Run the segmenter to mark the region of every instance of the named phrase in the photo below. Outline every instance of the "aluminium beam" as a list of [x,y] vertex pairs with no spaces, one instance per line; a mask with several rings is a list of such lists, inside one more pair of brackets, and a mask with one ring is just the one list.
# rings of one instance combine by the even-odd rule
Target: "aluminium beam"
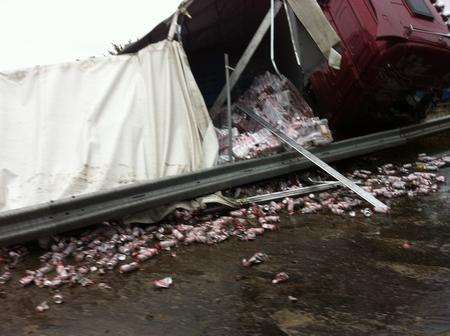
[[[252,56],[253,56],[265,35],[271,26],[272,18],[272,11],[270,8],[265,17],[247,47],[234,69],[230,77],[230,90],[232,91],[238,80],[244,71],[248,64]],[[225,85],[221,91],[214,104],[211,110],[212,114],[213,114],[219,110],[225,101],[227,96],[227,89]],[[273,12],[273,16],[276,16],[279,12],[283,4],[279,1],[276,1],[274,5]]]

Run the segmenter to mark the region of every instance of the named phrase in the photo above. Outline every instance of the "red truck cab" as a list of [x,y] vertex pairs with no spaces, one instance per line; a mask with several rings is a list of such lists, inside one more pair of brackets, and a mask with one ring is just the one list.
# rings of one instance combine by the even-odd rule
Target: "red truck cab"
[[361,133],[376,128],[383,129],[419,120],[432,98],[434,92],[450,85],[450,19],[446,19],[446,8],[439,8],[440,3],[430,0],[323,0],[319,1],[326,16],[341,38],[340,52],[343,56],[341,70],[334,70],[329,67],[325,67],[313,73],[310,78],[310,88],[316,104],[323,115],[328,118],[334,128],[355,133],[355,127]]

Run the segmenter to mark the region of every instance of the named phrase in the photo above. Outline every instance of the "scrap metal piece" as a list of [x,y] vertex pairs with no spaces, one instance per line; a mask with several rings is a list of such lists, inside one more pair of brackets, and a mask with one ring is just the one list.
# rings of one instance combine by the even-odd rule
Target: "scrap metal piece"
[[298,196],[313,193],[327,190],[331,189],[336,188],[342,185],[341,182],[335,181],[337,182],[327,182],[322,184],[305,187],[288,190],[261,195],[253,196],[246,198],[241,199],[237,201],[241,206],[254,203],[263,203],[271,201],[288,197]]
[[233,158],[233,150],[232,127],[232,120],[231,97],[230,74],[230,70],[232,69],[229,65],[229,55],[225,53],[225,76],[226,80],[227,102],[227,118],[228,140],[228,149],[229,161],[230,163],[234,161]]

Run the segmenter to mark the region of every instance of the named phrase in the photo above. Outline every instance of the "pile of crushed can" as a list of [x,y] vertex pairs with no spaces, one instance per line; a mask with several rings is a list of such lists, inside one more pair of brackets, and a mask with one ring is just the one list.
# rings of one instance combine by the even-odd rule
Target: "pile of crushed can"
[[[314,116],[313,111],[293,84],[286,77],[280,77],[269,72],[255,78],[252,85],[237,101],[232,107],[232,120],[233,156],[239,160],[258,157],[279,151],[282,147],[280,141],[266,129],[262,128],[255,122],[249,119],[235,107],[239,105],[253,111],[301,145],[305,148],[329,144],[334,141],[326,119],[320,119]],[[226,162],[228,157],[228,130],[224,128],[217,128],[216,132],[219,140],[220,156],[220,162]],[[222,109],[215,120],[219,119],[218,124],[224,124],[223,120],[227,110]]]
[[[362,201],[355,195],[344,189],[339,189],[332,192],[323,192],[295,198],[286,198],[277,202],[273,201],[267,204],[253,204],[244,208],[231,210],[224,214],[208,214],[177,209],[165,222],[158,225],[125,225],[118,222],[106,222],[75,236],[52,237],[49,249],[40,256],[40,267],[13,276],[14,270],[27,254],[27,249],[23,246],[0,250],[0,288],[10,282],[23,287],[34,286],[55,290],[63,286],[97,286],[107,289],[108,285],[104,283],[107,273],[129,273],[137,270],[148,260],[186,245],[199,244],[217,244],[233,238],[245,241],[251,241],[266,233],[280,229],[280,217],[325,212],[346,216],[372,216],[372,210],[362,207]],[[386,164],[372,171],[366,170],[356,170],[347,176],[356,181],[366,190],[375,196],[386,200],[399,197],[413,197],[436,192],[441,184],[445,183],[445,177],[437,174],[440,168],[450,164],[450,156],[440,157],[432,157],[421,153],[416,162],[402,165]],[[283,189],[298,188],[301,184],[290,176],[279,182],[279,187]],[[171,279],[166,278],[153,283],[156,287],[167,288],[173,283]],[[265,259],[260,256],[254,260],[250,259],[242,262],[244,266]],[[239,191],[242,195],[256,192],[250,187]],[[265,193],[273,189],[273,185],[265,190],[259,188],[258,193]],[[287,277],[283,274],[273,281],[284,281]],[[45,309],[45,305],[36,309]],[[58,297],[58,301],[62,302],[62,298]]]

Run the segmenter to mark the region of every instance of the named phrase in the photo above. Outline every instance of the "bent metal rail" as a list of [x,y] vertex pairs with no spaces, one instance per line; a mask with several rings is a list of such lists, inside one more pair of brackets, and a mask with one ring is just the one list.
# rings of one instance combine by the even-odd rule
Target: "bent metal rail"
[[[80,228],[111,219],[117,219],[135,213],[156,207],[209,194],[232,187],[263,180],[290,173],[311,167],[314,164],[293,151],[269,157],[239,162],[192,173],[157,180],[145,183],[138,183],[105,191],[88,194],[50,202],[30,207],[0,213],[0,245],[9,245]],[[450,129],[450,116],[415,125],[333,143],[327,147],[317,148],[311,151],[315,155],[325,162],[332,162],[401,145],[420,137],[444,131]]]
[[273,126],[263,118],[252,111],[237,105],[238,110],[239,109],[255,121],[261,126],[269,130],[274,135],[284,143],[288,145],[304,157],[306,158],[333,177],[366,201],[373,205],[377,211],[387,212],[388,208],[386,205],[377,199],[370,193],[360,187],[323,161],[306,149],[301,146],[294,140]]

